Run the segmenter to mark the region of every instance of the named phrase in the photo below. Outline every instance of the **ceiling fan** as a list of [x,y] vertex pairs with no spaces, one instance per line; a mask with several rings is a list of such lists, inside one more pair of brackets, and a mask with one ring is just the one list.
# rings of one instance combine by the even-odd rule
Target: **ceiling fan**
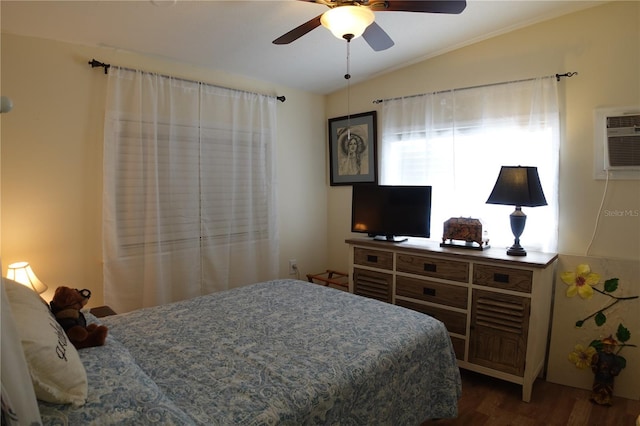
[[374,12],[392,11],[405,12],[460,14],[466,7],[466,0],[330,0],[298,0],[301,1],[318,3],[328,6],[330,10],[306,22],[274,40],[273,44],[289,44],[321,25],[331,30],[336,37],[343,38],[348,41],[361,35],[374,51],[386,50],[395,44],[389,36],[375,21]]

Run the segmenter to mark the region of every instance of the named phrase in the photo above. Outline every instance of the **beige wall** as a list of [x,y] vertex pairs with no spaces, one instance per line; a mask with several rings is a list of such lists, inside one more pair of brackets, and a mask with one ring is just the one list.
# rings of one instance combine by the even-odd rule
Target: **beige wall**
[[[601,214],[594,239],[591,245],[605,185],[604,181],[592,179],[594,108],[640,105],[640,2],[613,2],[517,30],[425,61],[351,87],[351,113],[382,109],[371,102],[375,99],[400,96],[577,71],[579,75],[561,81],[559,87],[562,107],[561,118],[563,123],[560,158],[560,213],[559,252],[567,254],[584,254],[636,260],[640,259],[640,217],[631,215],[620,217]],[[350,187],[330,187],[328,196],[329,210],[329,263],[333,268],[346,270],[348,258],[344,239],[350,236]],[[602,210],[640,212],[640,180],[630,181],[610,181]],[[346,115],[346,92],[340,91],[327,97],[328,118]],[[436,240],[442,231],[442,224],[432,224],[432,235]],[[458,212],[452,211],[450,216],[459,216]]]
[[326,218],[324,97],[252,80],[114,50],[76,45],[13,35],[1,34],[1,94],[13,98],[14,110],[1,116],[1,255],[3,276],[9,263],[21,260],[29,261],[39,278],[51,288],[42,296],[49,301],[53,290],[60,285],[91,289],[93,294],[90,306],[103,304],[101,255],[102,129],[107,78],[101,69],[91,69],[87,62],[93,58],[104,62],[197,80],[228,87],[288,97],[285,103],[278,103],[278,143],[277,152],[281,265],[280,276],[288,277],[287,259],[297,258],[301,273],[323,270],[327,262],[327,225]]

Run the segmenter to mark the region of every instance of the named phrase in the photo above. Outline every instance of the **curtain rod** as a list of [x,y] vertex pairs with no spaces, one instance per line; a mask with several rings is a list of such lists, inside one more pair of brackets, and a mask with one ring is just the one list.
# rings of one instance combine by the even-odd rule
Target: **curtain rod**
[[[234,90],[241,92],[248,93],[255,93],[249,91],[238,89],[234,89],[221,86],[214,85],[207,83],[170,76],[169,75],[157,74],[161,76],[172,78],[178,80],[189,82],[193,82],[203,84],[211,85],[211,86]],[[96,60],[97,59],[93,59],[87,63],[93,68],[100,67],[104,68],[104,74],[108,74],[108,70],[111,66],[111,64],[104,63]],[[273,96],[279,101],[284,103],[286,99],[285,96]],[[132,68],[120,67],[123,69],[134,71],[140,71]],[[272,96],[270,95],[264,95],[267,96]]]
[[[409,98],[427,95],[428,94],[437,94],[449,92],[454,91],[466,90],[471,89],[494,86],[503,84],[516,83],[530,81],[537,79],[535,78],[529,78],[527,79],[523,79],[497,83],[491,83],[482,85],[472,86],[456,89],[451,89],[428,93],[417,94],[405,96],[383,99],[377,99],[372,102],[375,104],[379,104],[388,101],[396,100],[405,98]],[[551,75],[552,76],[544,76],[547,78],[555,77],[558,82],[563,77],[569,78],[575,75],[578,75],[578,72],[567,72],[567,73]]]

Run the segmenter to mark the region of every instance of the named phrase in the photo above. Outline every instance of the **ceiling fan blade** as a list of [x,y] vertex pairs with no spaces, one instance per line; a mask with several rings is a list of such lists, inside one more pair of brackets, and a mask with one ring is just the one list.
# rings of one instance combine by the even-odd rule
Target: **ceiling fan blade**
[[370,8],[375,11],[401,11],[412,12],[435,13],[458,14],[462,12],[466,7],[466,0],[386,0],[388,1],[378,3],[373,1]]
[[297,27],[276,39],[271,43],[279,45],[284,44],[288,44],[296,40],[321,25],[320,19],[322,15],[320,15],[312,19]]
[[374,22],[367,27],[362,36],[365,40],[371,47],[375,51],[380,51],[385,50],[393,46],[394,42],[386,32],[374,21]]

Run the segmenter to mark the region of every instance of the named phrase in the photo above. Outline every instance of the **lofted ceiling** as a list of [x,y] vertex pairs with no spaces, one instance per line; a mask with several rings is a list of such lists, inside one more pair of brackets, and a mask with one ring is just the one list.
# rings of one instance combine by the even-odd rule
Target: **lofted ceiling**
[[[17,1],[1,0],[0,5],[1,31],[7,33],[45,38],[92,46],[100,46],[155,56],[321,94],[327,94],[343,88],[347,54],[346,41],[335,38],[325,27],[319,27],[292,43],[285,45],[273,45],[272,41],[297,26],[329,10],[325,5],[295,0],[220,0],[198,1],[176,0],[82,1]],[[395,45],[387,50],[376,52],[361,38],[353,39],[350,48],[350,71],[352,84],[478,41],[528,25],[598,4],[603,1],[502,0],[467,0],[467,8],[459,15],[398,12],[376,12],[376,21],[394,41]]]

